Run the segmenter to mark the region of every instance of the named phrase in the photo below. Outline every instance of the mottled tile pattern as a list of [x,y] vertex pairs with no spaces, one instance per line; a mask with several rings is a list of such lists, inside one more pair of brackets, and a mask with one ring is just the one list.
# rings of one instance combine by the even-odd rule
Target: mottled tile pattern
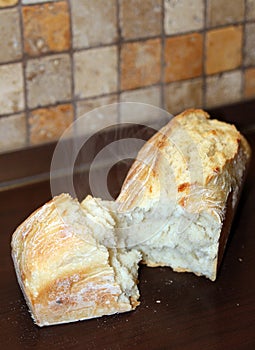
[[255,23],[248,23],[245,27],[245,51],[244,62],[246,66],[253,65],[255,65]]
[[18,0],[0,0],[0,8],[3,8],[9,6],[13,6],[17,4],[18,2]]
[[59,2],[43,4],[44,5],[26,6],[22,8],[24,35],[24,49],[27,54],[31,56],[37,56],[43,53],[52,52],[58,52],[68,50],[70,46],[70,34],[68,4],[64,1]]
[[116,0],[109,0],[105,1],[99,0],[76,0],[74,1],[70,1],[71,4],[72,22],[73,44],[75,48],[84,48],[96,45],[114,43],[117,39],[117,7]]
[[242,94],[242,74],[239,70],[237,71],[228,72],[218,75],[210,76],[206,78],[207,87],[206,92],[206,107],[213,107],[222,105],[229,104],[240,101]]
[[255,18],[255,1],[253,0],[246,0],[247,4],[246,7],[247,5],[246,18],[249,20],[254,20]]
[[13,114],[23,110],[25,106],[24,105],[24,96],[22,67],[21,63],[16,63],[14,64],[9,64],[0,66],[0,114]]
[[71,99],[71,73],[70,58],[68,54],[62,54],[58,55],[54,55],[36,59],[32,59],[27,62],[26,69],[27,94],[29,108],[34,108],[40,106],[44,106],[53,104]]
[[152,87],[139,89],[128,91],[122,92],[120,96],[120,102],[136,102],[140,103],[151,104],[158,107],[161,107],[161,90],[160,86],[154,86]]
[[70,126],[74,119],[73,110],[72,106],[69,104],[63,104],[55,107],[36,109],[29,113],[29,124],[30,128],[29,133],[30,144],[37,144],[52,141],[58,139],[69,126]]
[[[162,118],[161,108],[150,107],[158,113],[149,113],[146,104],[165,108],[174,115],[186,108],[198,107],[207,108],[249,99],[255,98],[255,0],[249,0],[90,0],[0,0],[0,146],[5,150],[56,140],[71,121],[96,108],[104,107],[91,114],[91,120],[85,118],[81,131],[93,132],[97,128],[127,117],[134,122],[152,122],[158,118]],[[141,102],[141,108],[130,110],[130,104],[125,102]],[[110,106],[118,101],[122,102],[122,107]]]
[[[126,105],[121,105],[120,110],[120,119],[122,123],[152,123],[156,122],[160,118],[165,118],[165,114],[163,110],[156,108],[150,107],[150,105],[157,107],[161,107],[161,90],[160,86],[155,86],[147,88],[139,89],[128,91],[121,93],[120,97],[120,101],[124,103],[129,103]],[[133,106],[132,102],[136,103]]]
[[165,86],[165,107],[168,112],[174,115],[182,111],[187,108],[202,107],[202,78],[195,79],[186,81],[175,82]]
[[19,24],[19,14],[17,8],[12,9],[0,10],[0,31],[1,35],[0,44],[0,63],[8,62],[20,59],[22,57],[21,40],[21,32]]
[[0,153],[11,150],[21,148],[26,146],[26,119],[24,113],[21,114],[13,115],[6,117],[0,117]]
[[105,127],[109,127],[117,124],[118,120],[118,112],[116,104],[117,100],[117,95],[112,95],[99,98],[91,99],[84,101],[78,101],[76,109],[77,109],[77,117],[80,118],[79,123],[79,129],[82,128],[84,134],[88,134],[96,132],[105,128]]
[[207,26],[215,26],[229,24],[239,22],[244,19],[245,7],[245,0],[234,0],[234,5],[232,0],[208,0],[207,5],[208,3],[207,10]]
[[76,115],[78,118],[89,112],[94,109],[105,106],[111,104],[117,103],[118,102],[118,98],[116,94],[114,94],[112,95],[105,96],[103,97],[95,98],[84,100],[77,101],[76,106]]
[[117,91],[117,50],[116,46],[107,47],[92,49],[75,53],[74,58],[74,63],[75,75],[74,79],[75,83],[75,94],[78,98],[82,98],[89,97],[115,92]]
[[242,26],[232,26],[224,28],[209,31],[206,36],[206,74],[212,74],[233,69],[239,67],[242,61],[242,36],[243,30]]
[[254,98],[255,96],[255,68],[250,68],[245,71],[245,88],[244,93],[246,98]]
[[132,89],[158,83],[160,81],[161,67],[161,47],[159,39],[152,39],[142,42],[136,42],[123,44],[121,52],[121,90]]
[[167,39],[165,45],[165,81],[169,82],[191,78],[197,77],[201,75],[202,73],[203,58],[202,54],[203,44],[203,40],[202,35],[198,33],[193,33],[195,34],[190,34],[173,37]]
[[120,0],[120,20],[121,34],[124,39],[133,39],[153,36],[160,35],[161,31],[162,23],[161,19],[162,17],[162,13],[161,0]]
[[204,0],[164,0],[165,14],[165,20],[164,25],[166,34],[171,35],[169,34],[174,34],[183,33],[191,31],[195,31],[203,28],[204,24]]

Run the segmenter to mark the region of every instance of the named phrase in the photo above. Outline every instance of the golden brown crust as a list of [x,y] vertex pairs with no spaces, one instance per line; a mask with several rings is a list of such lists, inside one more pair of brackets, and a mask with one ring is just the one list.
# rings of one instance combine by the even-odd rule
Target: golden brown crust
[[[176,203],[191,210],[200,190],[207,188],[205,195],[210,195],[203,209],[210,200],[222,204],[226,201],[235,174],[232,174],[233,164],[239,153],[243,152],[242,166],[246,166],[250,155],[250,147],[242,135],[236,130],[235,126],[215,120],[209,120],[209,115],[202,110],[190,109],[182,113],[174,118],[148,141],[138,154],[138,158],[133,164],[124,182],[118,200],[126,209],[130,209],[136,205],[141,205],[152,198],[159,198],[162,187],[167,187],[173,181],[175,187]],[[172,178],[168,177],[172,171]],[[144,198],[139,197],[138,193]]]
[[109,254],[106,248],[96,242],[85,223],[73,224],[69,221],[81,220],[82,216],[72,217],[78,213],[80,209],[79,204],[67,195],[60,195],[44,205],[29,217],[24,223],[19,226],[13,235],[12,242],[12,254],[19,282],[36,323],[41,326],[51,324],[68,322],[131,310],[137,306],[135,295],[133,303],[128,300],[119,301],[122,291],[115,279],[114,269],[109,265]]
[[[126,178],[117,201],[123,210],[131,210],[138,206],[146,208],[152,206],[153,200],[160,200],[162,188],[167,190],[169,199],[173,201],[187,213],[196,214],[207,213],[218,223],[220,228],[223,226],[223,230],[217,234],[220,238],[219,257],[212,260],[212,273],[209,277],[215,281],[217,268],[221,260],[231,225],[225,230],[225,223],[229,216],[230,211],[227,212],[227,202],[231,199],[231,212],[234,212],[245,176],[251,154],[250,148],[246,140],[237,130],[234,125],[229,124],[215,120],[210,120],[208,114],[202,110],[190,109],[182,113],[174,118],[148,141],[138,154],[137,160],[133,164]],[[166,262],[158,262],[145,255],[145,261],[148,266],[167,266]],[[180,267],[177,271],[187,271],[189,269]],[[231,214],[230,222],[234,218]]]

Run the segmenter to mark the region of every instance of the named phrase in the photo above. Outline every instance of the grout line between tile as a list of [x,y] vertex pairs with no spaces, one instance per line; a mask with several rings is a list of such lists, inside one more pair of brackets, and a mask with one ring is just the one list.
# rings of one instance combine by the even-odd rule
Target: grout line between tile
[[[118,103],[120,102],[121,84],[121,34],[120,15],[120,5],[119,0],[115,0],[116,4],[116,17],[117,33],[118,37],[117,44],[117,101]],[[117,114],[117,122],[119,125],[121,121],[120,112],[120,106],[118,105]]]
[[245,61],[245,55],[246,37],[246,28],[247,20],[246,22],[248,8],[247,1],[248,0],[245,0],[244,17],[243,29],[242,33],[243,37],[242,48],[242,62],[241,66],[242,74],[241,88],[241,92],[242,94],[241,99],[245,99],[245,68],[246,70]]
[[165,81],[165,29],[164,31],[165,25],[164,27],[165,21],[165,15],[164,4],[164,0],[162,0],[161,3],[161,19],[162,17],[161,24],[161,80],[160,78],[161,82],[161,108],[164,109],[165,109],[165,87],[164,89],[165,84],[164,79]]
[[[121,0],[116,0],[117,12],[117,22],[118,40],[117,44],[118,56],[118,72],[117,70],[118,78],[118,84],[117,88],[118,94],[117,117],[117,125],[120,125],[122,121],[121,114],[121,110],[120,106],[121,98],[120,99],[121,93],[121,82],[122,78],[121,71],[121,63],[122,41],[121,21],[120,18],[121,4]],[[118,134],[121,132],[118,127],[116,130],[116,135],[117,139],[120,135]]]
[[207,91],[206,76],[206,63],[207,57],[206,44],[207,26],[207,7],[208,5],[207,0],[204,0],[204,23],[203,36],[202,61],[203,59],[202,66],[202,108],[205,108],[206,106],[206,95]]
[[72,19],[72,15],[71,0],[67,0],[67,3],[69,15],[69,24],[70,44],[70,48],[69,53],[71,69],[71,93],[71,103],[73,107],[74,116],[73,120],[75,121],[77,118],[77,111],[75,97],[75,83],[74,79],[75,75],[74,68],[74,59],[73,44]]
[[20,0],[17,7],[19,12],[19,22],[21,34],[21,42],[22,58],[22,62],[21,60],[22,65],[23,83],[24,104],[25,122],[26,120],[26,145],[30,147],[30,133],[29,118],[28,101],[28,97],[26,79],[26,61],[24,55],[24,27],[22,13],[22,4]]
[[[52,104],[49,104],[28,109],[28,112],[30,112],[34,111],[38,109],[47,108],[57,107],[58,105],[67,104],[72,104],[72,100],[62,100]],[[74,101],[79,102],[91,100],[95,100],[99,98],[108,97],[113,96],[117,94],[116,92],[112,92],[112,93],[103,94],[99,95],[82,98],[78,97],[74,99],[76,100]],[[140,90],[145,90],[149,89],[153,87],[160,87],[160,84],[152,84],[150,85],[141,87],[127,90],[120,90],[120,93],[125,92]],[[26,110],[22,110],[15,113],[5,113],[7,114],[0,115],[0,118],[5,117],[11,116],[15,114],[24,113],[25,111]]]

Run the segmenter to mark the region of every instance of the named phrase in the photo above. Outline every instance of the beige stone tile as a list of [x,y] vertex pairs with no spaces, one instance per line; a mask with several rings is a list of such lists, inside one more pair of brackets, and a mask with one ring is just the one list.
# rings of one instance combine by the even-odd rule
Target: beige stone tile
[[71,124],[74,120],[74,116],[73,109],[71,104],[64,104],[53,107],[36,109],[29,113],[29,127],[30,125],[29,135],[30,145],[38,144],[52,141],[58,139]]
[[84,51],[76,52],[74,55],[74,67],[75,93],[77,97],[82,98],[95,96],[103,94],[113,93],[117,91],[117,50],[116,46],[110,46],[112,47],[107,47],[91,49]]
[[0,153],[20,148],[26,146],[26,121],[25,116],[22,112],[22,114],[13,115],[6,117],[4,117],[0,118]]
[[32,6],[24,6],[22,8],[24,39],[24,49],[27,54],[31,56],[37,56],[42,53],[53,52],[61,52],[69,49],[70,45],[70,25],[69,12],[67,2],[63,1],[54,3],[50,3]]
[[255,65],[255,23],[247,23],[245,27],[245,51],[244,62],[246,66],[251,65]]
[[71,3],[72,26],[73,38],[73,44],[74,48],[84,48],[102,44],[107,44],[115,42],[117,39],[117,9],[115,0],[109,0],[105,1],[99,0],[77,0],[69,2]]
[[247,8],[246,15],[246,19],[250,20],[254,20],[255,18],[255,1],[253,0],[246,0],[247,2]]
[[24,99],[23,82],[22,63],[15,63],[13,64],[9,64],[0,66],[0,114],[16,113],[24,109]]
[[189,34],[172,37],[166,39],[165,46],[165,81],[170,82],[179,80],[183,80],[200,76],[202,74],[203,60],[203,36],[199,33],[192,33],[194,34]]
[[223,0],[225,1],[219,0],[208,0],[207,5],[207,26],[214,26],[234,23],[242,21],[244,19],[245,7],[245,0]]
[[117,95],[115,94],[111,95],[102,97],[89,99],[85,100],[77,101],[76,105],[77,111],[77,116],[78,118],[89,112],[94,109],[105,106],[111,104],[117,103],[118,99]]
[[0,0],[0,8],[9,6],[13,6],[17,4],[18,2],[18,0]]
[[199,30],[203,28],[204,24],[204,0],[164,0],[165,10],[165,20],[164,25],[166,34],[168,35],[172,34],[176,34]]
[[160,39],[152,39],[142,42],[137,42],[127,43],[122,45],[121,54],[121,89],[123,90],[132,89],[140,87],[146,86],[158,83],[160,81],[161,67],[161,43]]
[[122,92],[120,96],[120,101],[123,102],[136,102],[150,104],[159,107],[161,106],[161,87],[159,86],[154,86],[152,87],[139,89]]
[[170,113],[174,115],[183,111],[188,108],[197,108],[202,107],[202,92],[203,86],[201,78],[185,81],[176,82],[169,84],[165,86],[165,100],[166,110]]
[[244,94],[246,98],[250,98],[255,97],[255,68],[250,68],[245,71],[245,87]]
[[213,107],[228,104],[234,103],[240,101],[242,94],[242,74],[240,70],[228,72],[218,75],[206,77],[206,107]]
[[20,59],[22,57],[21,42],[21,34],[19,18],[18,10],[16,8],[12,9],[0,10],[0,31],[1,35],[0,46],[0,63],[8,62]]
[[[154,86],[147,88],[139,89],[123,92],[121,93],[120,98],[120,102],[134,102],[134,104],[120,108],[121,114],[121,123],[128,122],[140,123],[145,122],[154,122],[164,114],[164,111],[161,112],[161,109],[157,111],[156,109],[152,108],[149,114],[149,105],[152,105],[156,107],[161,107],[161,86]],[[136,107],[136,103],[142,106],[137,105]]]
[[133,39],[145,37],[156,36],[161,34],[162,14],[161,4],[161,0],[120,0],[120,20],[121,34],[124,39]]
[[213,74],[224,71],[229,70],[236,68],[241,65],[242,57],[242,48],[243,30],[242,26],[231,26],[223,28],[208,31],[206,35],[206,74]]
[[[77,111],[77,117],[83,119],[83,121],[79,120],[79,129],[83,129],[83,134],[89,134],[105,128],[112,125],[116,125],[118,121],[118,117],[117,106],[116,104],[118,99],[116,94],[112,95],[93,99],[89,99],[84,101],[78,101],[76,105]],[[82,130],[79,130],[80,135]]]
[[44,106],[71,99],[71,77],[70,58],[68,54],[61,54],[57,55],[48,56],[41,58],[28,60],[26,67],[26,77],[28,97],[28,104],[29,108],[34,108],[40,106]]

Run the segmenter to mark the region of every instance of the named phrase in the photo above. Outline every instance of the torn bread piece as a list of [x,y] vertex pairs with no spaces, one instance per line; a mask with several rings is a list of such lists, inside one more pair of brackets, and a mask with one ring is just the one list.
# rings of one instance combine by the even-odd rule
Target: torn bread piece
[[[81,207],[77,200],[72,199],[69,195],[62,194],[46,204],[35,212],[17,228],[12,238],[12,255],[18,280],[36,325],[43,326],[76,321],[106,315],[133,310],[139,303],[139,292],[137,286],[138,263],[141,258],[140,253],[135,249],[131,251],[117,249],[114,243],[114,223],[108,211],[97,207],[97,203],[91,196],[86,199],[89,210]],[[109,240],[109,246],[105,246],[101,242]],[[96,210],[100,210],[100,215],[95,214]]]
[[[201,110],[188,110],[174,118],[148,141],[140,151],[127,176],[117,200],[120,214],[116,216],[120,228],[127,230],[130,244],[141,251],[143,258],[143,262],[149,266],[170,266],[176,271],[182,272],[186,271],[205,276],[215,281],[226,244],[234,214],[245,178],[250,157],[250,147],[245,139],[234,126],[217,120],[210,120],[208,114]],[[156,230],[148,230],[144,223],[151,212],[154,212],[154,228],[157,223],[157,216],[159,224]],[[138,240],[130,240],[130,233],[136,227]]]

